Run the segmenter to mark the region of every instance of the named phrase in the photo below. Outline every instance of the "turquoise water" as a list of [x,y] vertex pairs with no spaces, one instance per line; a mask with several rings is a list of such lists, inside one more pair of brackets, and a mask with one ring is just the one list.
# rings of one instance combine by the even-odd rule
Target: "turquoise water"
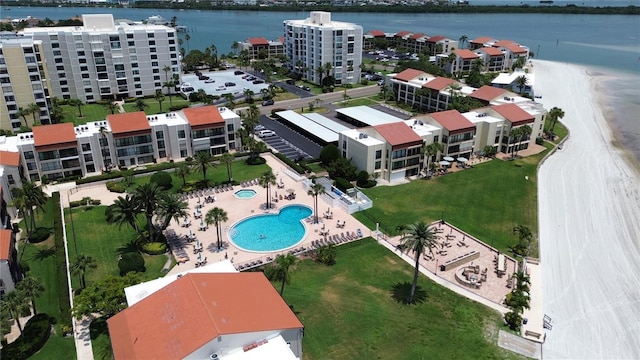
[[252,216],[241,221],[232,226],[230,232],[232,242],[239,248],[250,251],[267,252],[283,250],[293,246],[302,240],[305,234],[305,230],[302,220],[308,217],[312,214],[312,210],[306,206],[300,205],[290,205],[282,208],[278,214],[267,214]]
[[251,189],[243,189],[235,192],[234,195],[238,198],[244,199],[248,199],[252,198],[257,195],[257,192],[255,190]]

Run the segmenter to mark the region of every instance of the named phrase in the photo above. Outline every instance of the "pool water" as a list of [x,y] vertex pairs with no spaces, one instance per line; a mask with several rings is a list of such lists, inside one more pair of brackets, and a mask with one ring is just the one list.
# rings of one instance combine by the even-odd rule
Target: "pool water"
[[234,193],[235,197],[243,199],[248,199],[252,198],[257,195],[257,192],[255,190],[251,189],[242,189],[240,190],[239,190]]
[[230,236],[233,243],[240,248],[249,251],[267,252],[283,250],[292,247],[302,240],[305,234],[305,229],[302,220],[310,216],[312,211],[309,207],[301,205],[290,205],[282,208],[278,214],[263,214],[249,217],[233,225],[230,230]]

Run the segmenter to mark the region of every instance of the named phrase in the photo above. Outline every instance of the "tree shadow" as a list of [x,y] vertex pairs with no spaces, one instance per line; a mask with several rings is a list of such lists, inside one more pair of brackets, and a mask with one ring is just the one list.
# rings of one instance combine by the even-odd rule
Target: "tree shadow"
[[[392,286],[391,293],[392,298],[398,302],[404,304],[409,304],[408,300],[412,285],[412,283],[408,282],[402,283],[397,283]],[[419,304],[425,302],[427,295],[426,291],[424,290],[418,285],[416,288],[413,301],[413,304]]]
[[90,325],[90,336],[92,340],[98,339],[97,338],[101,335],[108,335],[108,330],[107,321],[103,319],[99,318],[93,320]]
[[138,244],[137,244],[136,240],[132,240],[129,242],[124,244],[115,250],[118,255],[121,255],[125,253],[134,252],[139,252]]
[[32,256],[31,260],[35,260],[40,261],[44,260],[55,255],[55,247],[53,246],[48,248],[39,250]]

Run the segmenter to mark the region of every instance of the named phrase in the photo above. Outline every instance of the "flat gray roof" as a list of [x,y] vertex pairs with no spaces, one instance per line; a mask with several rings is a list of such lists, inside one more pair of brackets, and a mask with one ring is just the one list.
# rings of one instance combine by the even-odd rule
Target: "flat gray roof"
[[404,119],[399,118],[367,106],[357,106],[340,109],[337,109],[336,112],[370,126],[373,126],[391,123],[403,121]]
[[337,133],[313,121],[306,117],[299,114],[292,110],[288,110],[284,111],[278,112],[276,114],[286,121],[287,121],[296,126],[303,129],[312,134],[316,137],[328,143],[334,142],[338,141],[339,137]]
[[323,126],[336,133],[340,133],[341,132],[349,129],[349,128],[331,119],[317,113],[307,113],[302,115],[320,125]]

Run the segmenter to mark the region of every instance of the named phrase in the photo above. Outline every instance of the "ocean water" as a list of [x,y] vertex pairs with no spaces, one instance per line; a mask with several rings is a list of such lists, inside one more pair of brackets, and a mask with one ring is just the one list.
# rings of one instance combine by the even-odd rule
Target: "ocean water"
[[[332,20],[351,22],[361,25],[365,32],[378,29],[387,32],[407,31],[424,33],[428,35],[444,35],[457,40],[463,33],[470,39],[482,36],[513,40],[529,47],[539,59],[579,64],[591,67],[613,78],[606,83],[606,98],[610,109],[606,115],[623,146],[631,151],[640,163],[640,49],[640,16],[620,15],[519,14],[444,14],[332,13]],[[85,13],[112,13],[116,19],[142,20],[154,15],[160,15],[167,19],[176,16],[179,24],[187,26],[191,39],[182,45],[188,49],[202,49],[214,43],[220,53],[229,53],[233,42],[259,36],[274,40],[282,36],[284,19],[303,19],[309,16],[308,12],[211,11],[107,8],[48,8],[12,6],[9,11],[1,9],[0,17],[23,18],[29,16],[40,18],[65,19]],[[575,2],[565,1],[576,5],[603,6],[640,5],[640,0],[584,0]],[[509,4],[532,3],[507,0],[472,0],[472,3],[484,3]]]

